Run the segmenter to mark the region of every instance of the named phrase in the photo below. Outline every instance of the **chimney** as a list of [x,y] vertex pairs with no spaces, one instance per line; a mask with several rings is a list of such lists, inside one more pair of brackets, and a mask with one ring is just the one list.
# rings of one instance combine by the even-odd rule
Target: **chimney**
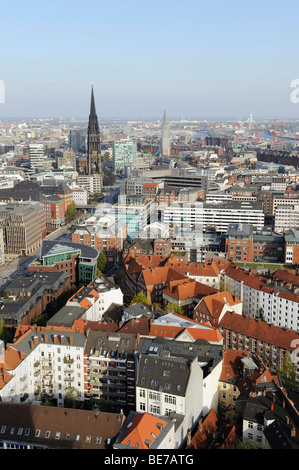
[[286,423],[289,424],[289,418],[290,417],[286,416]]
[[44,339],[45,343],[48,343],[48,335],[44,335]]
[[271,411],[275,410],[274,409],[274,405],[275,404],[271,403]]
[[64,335],[61,335],[61,344],[64,344]]
[[38,342],[38,336],[34,336],[34,344],[36,344],[37,346]]
[[201,432],[203,429],[202,424],[202,420],[201,418],[198,422],[198,428]]
[[57,335],[54,335],[54,343],[57,343]]
[[292,425],[291,432],[291,437],[296,437],[296,429],[294,425]]
[[70,344],[73,345],[74,343],[74,339],[71,335],[70,340]]
[[285,401],[284,399],[282,404],[283,408],[285,408]]

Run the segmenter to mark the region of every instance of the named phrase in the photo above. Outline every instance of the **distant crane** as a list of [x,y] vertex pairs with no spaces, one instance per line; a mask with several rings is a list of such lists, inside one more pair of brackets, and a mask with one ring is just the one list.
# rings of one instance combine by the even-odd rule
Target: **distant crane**
[[283,126],[283,122],[281,122],[280,137],[280,143],[282,140]]
[[276,141],[276,122],[277,118],[276,117],[274,118],[269,119],[274,121],[274,127],[273,131],[274,129],[273,136],[273,140]]

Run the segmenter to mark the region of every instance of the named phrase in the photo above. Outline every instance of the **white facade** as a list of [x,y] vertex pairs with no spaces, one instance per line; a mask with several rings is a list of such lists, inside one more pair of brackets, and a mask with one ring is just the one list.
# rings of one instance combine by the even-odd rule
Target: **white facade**
[[202,413],[203,407],[203,372],[196,356],[190,365],[190,372],[186,392],[184,396],[175,394],[175,391],[156,391],[136,386],[136,411],[141,412],[145,411],[158,416],[168,418],[171,412],[176,413],[184,417],[183,421],[176,431],[175,436],[174,449],[179,448],[187,434],[189,428],[193,429]]
[[87,205],[88,203],[88,192],[86,189],[80,188],[76,188],[78,189],[73,189],[73,202],[74,202],[76,206]]
[[174,203],[169,205],[164,211],[164,223],[168,223],[171,228],[173,228],[174,232],[201,228],[205,230],[209,227],[215,227],[217,232],[225,233],[230,223],[240,223],[253,225],[261,231],[264,226],[264,213],[261,205],[258,205],[252,202],[247,202],[244,201],[240,202],[207,204],[202,202],[188,203]]
[[29,147],[29,161],[30,169],[34,170],[37,169],[44,169],[44,166],[46,158],[45,152],[43,144],[30,144]]
[[278,205],[275,209],[274,213],[275,219],[275,224],[274,228],[275,232],[281,233],[290,229],[291,228],[295,228],[299,227],[299,205],[298,204],[294,205]]
[[248,315],[253,318],[259,318],[261,313],[266,322],[284,328],[288,328],[297,331],[299,330],[299,296],[285,292],[279,290],[279,285],[277,289],[269,289],[262,290],[249,285],[244,284],[243,281],[236,280],[224,273],[222,273],[220,286],[221,290],[226,290],[233,295],[235,294],[243,303],[243,314]]
[[[60,343],[62,338],[66,339],[67,332],[64,336],[59,333],[59,338],[56,334],[57,343],[41,341],[41,334],[37,335],[35,338],[38,343],[23,361],[13,370],[6,369],[13,377],[0,391],[0,396],[3,401],[11,401],[20,403],[24,394],[28,394],[27,402],[40,400],[42,394],[51,398],[57,399],[58,406],[63,406],[65,397],[69,387],[74,387],[78,393],[78,400],[84,400],[84,379],[83,356],[84,348],[81,346]],[[76,342],[76,335],[83,337],[84,335],[79,334],[73,334],[75,344]],[[54,333],[49,331],[48,337]],[[21,349],[20,345],[17,349]]]
[[77,182],[78,186],[83,187],[87,190],[89,195],[102,192],[102,176],[98,174],[94,174],[92,175],[78,175],[77,180]]

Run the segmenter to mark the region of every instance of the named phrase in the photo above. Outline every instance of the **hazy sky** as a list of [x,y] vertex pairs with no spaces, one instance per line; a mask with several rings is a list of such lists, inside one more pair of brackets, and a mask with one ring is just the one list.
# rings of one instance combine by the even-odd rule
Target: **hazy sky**
[[0,79],[5,83],[5,103],[0,103],[0,117],[88,117],[91,81],[94,85],[98,117],[162,116],[165,108],[169,117],[226,117],[247,116],[251,113],[256,117],[299,117],[299,104],[290,103],[291,80],[299,78],[299,5],[297,1],[255,0],[248,1],[220,0],[158,0],[145,1],[139,0],[66,0],[43,2],[35,0],[5,2],[0,0]]

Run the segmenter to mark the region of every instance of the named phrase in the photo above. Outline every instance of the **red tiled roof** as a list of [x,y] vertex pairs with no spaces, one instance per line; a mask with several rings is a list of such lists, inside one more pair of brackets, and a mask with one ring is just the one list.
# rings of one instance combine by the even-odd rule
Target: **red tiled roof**
[[269,324],[260,320],[255,320],[248,316],[239,315],[233,312],[226,312],[222,319],[220,321],[219,326],[242,334],[276,346],[287,350],[291,350],[291,342],[294,340],[299,340],[299,334],[295,331],[286,328],[282,328],[272,324]]
[[192,438],[191,443],[189,447],[191,449],[207,449],[213,440],[213,433],[217,431],[219,427],[219,423],[218,418],[216,412],[213,407],[205,418],[201,426],[196,432]]
[[151,445],[159,435],[161,431],[160,424],[163,430],[167,423],[167,421],[147,413],[136,413],[132,418],[131,422],[127,427],[124,439],[122,440],[121,444],[127,444],[135,448],[138,444],[138,449],[148,449],[150,445],[146,444],[147,440]]

